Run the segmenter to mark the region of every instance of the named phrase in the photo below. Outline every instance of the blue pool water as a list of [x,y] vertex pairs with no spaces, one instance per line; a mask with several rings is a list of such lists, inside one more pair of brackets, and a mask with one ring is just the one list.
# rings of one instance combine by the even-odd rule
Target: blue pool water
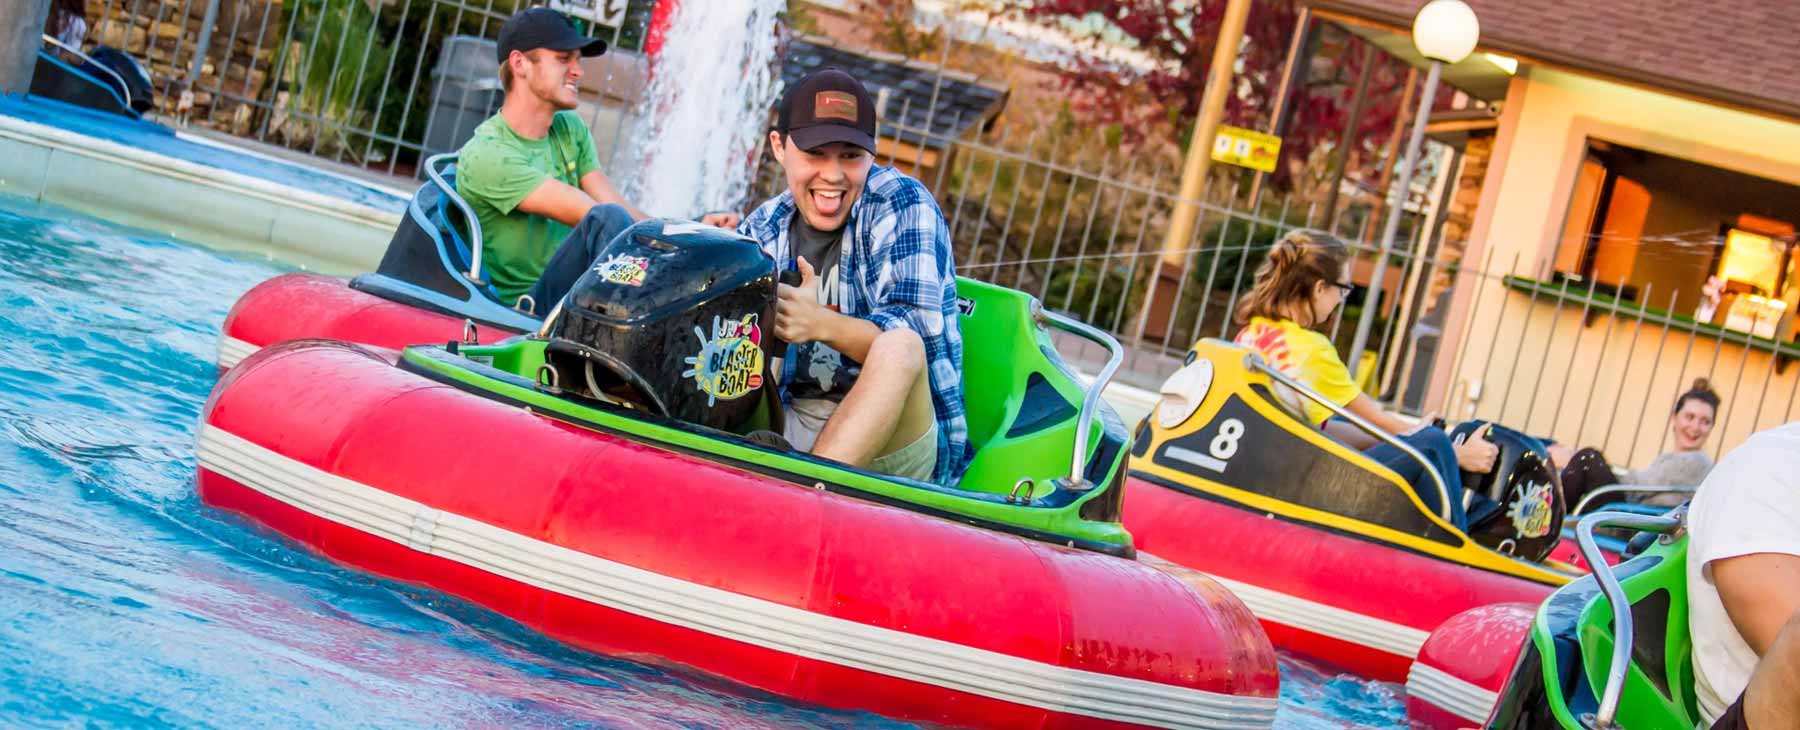
[[[330,564],[200,505],[192,490],[194,426],[215,377],[212,362],[218,325],[236,296],[281,268],[118,228],[70,213],[0,197],[0,441],[0,727],[363,728],[896,728],[908,726],[868,714],[800,707],[701,677],[570,651],[499,616],[437,594],[379,581]],[[1393,727],[1404,723],[1398,687],[1343,676],[1301,661],[1283,660],[1281,728]]]

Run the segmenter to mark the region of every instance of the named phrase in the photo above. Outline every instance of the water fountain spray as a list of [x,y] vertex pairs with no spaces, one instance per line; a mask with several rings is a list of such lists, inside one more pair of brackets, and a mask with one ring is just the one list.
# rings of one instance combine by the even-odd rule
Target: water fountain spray
[[746,208],[746,198],[767,130],[767,117],[779,91],[777,21],[786,4],[783,0],[661,0],[674,6],[653,59],[651,84],[635,116],[631,139],[635,140],[619,167],[627,196],[653,215],[694,217],[704,212]]

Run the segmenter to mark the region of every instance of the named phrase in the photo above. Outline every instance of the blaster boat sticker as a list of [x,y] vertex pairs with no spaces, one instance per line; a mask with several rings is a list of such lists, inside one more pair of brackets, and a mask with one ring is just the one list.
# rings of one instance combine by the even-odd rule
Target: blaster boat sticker
[[1508,516],[1521,538],[1537,538],[1548,534],[1553,514],[1551,487],[1549,483],[1540,484],[1527,483],[1519,498],[1508,511]]
[[684,358],[684,362],[692,367],[681,374],[693,378],[699,390],[708,394],[708,407],[720,400],[734,400],[753,392],[762,386],[764,354],[760,346],[761,335],[757,314],[749,314],[738,320],[727,320],[714,316],[711,339],[700,327],[695,327],[695,333],[700,341],[700,350],[695,356]]
[[642,286],[649,267],[649,260],[644,257],[616,255],[596,264],[593,270],[602,280],[612,283],[633,286]]

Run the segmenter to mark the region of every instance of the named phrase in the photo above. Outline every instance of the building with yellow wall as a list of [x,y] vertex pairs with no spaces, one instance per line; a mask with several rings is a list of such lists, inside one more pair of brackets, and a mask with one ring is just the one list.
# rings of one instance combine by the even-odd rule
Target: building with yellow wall
[[[1794,73],[1792,39],[1800,36],[1800,15],[1748,0],[1696,4],[1659,0],[1595,0],[1588,2],[1467,0],[1482,21],[1482,43],[1476,54],[1444,73],[1485,114],[1445,113],[1432,117],[1433,136],[1465,146],[1457,192],[1444,233],[1456,270],[1437,316],[1443,330],[1432,358],[1419,364],[1426,409],[1493,420],[1568,442],[1599,446],[1618,464],[1642,465],[1666,448],[1666,411],[1696,377],[1708,377],[1725,400],[1709,450],[1718,455],[1754,431],[1796,418],[1800,352],[1795,323],[1800,297],[1794,227],[1800,223],[1800,74]],[[1407,30],[1422,0],[1315,0],[1315,13],[1418,65]]]

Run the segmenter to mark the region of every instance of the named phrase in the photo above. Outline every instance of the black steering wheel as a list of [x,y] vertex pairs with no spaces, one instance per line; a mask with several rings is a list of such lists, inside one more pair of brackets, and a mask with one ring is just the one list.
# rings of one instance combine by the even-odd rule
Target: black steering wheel
[[[1468,533],[1478,544],[1531,561],[1542,561],[1560,541],[1566,506],[1563,502],[1559,477],[1542,442],[1536,438],[1503,426],[1493,424],[1485,437],[1500,450],[1494,468],[1486,473],[1460,472],[1464,489],[1486,496],[1496,506],[1485,513],[1471,515]],[[1471,421],[1460,424],[1450,432],[1453,441],[1460,443],[1476,435],[1485,422]]]

